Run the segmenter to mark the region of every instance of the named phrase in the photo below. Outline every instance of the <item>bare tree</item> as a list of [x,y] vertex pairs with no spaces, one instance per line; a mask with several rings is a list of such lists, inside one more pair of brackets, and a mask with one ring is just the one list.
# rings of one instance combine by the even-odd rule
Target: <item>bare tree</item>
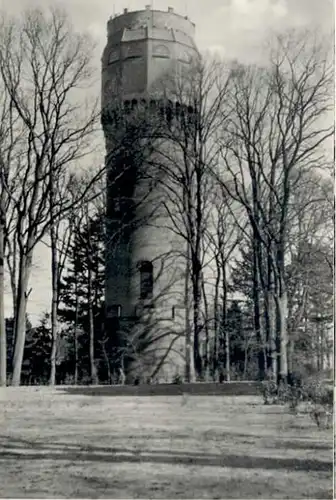
[[181,74],[181,78],[171,82],[167,79],[165,90],[168,110],[173,118],[172,125],[167,128],[165,136],[168,146],[157,152],[157,160],[164,175],[161,182],[164,194],[164,206],[167,218],[166,226],[181,242],[185,249],[179,252],[186,262],[187,278],[189,282],[186,286],[186,298],[190,290],[190,300],[192,312],[192,330],[186,324],[186,349],[187,353],[186,380],[190,381],[191,374],[189,349],[192,345],[194,367],[197,377],[204,377],[204,365],[201,353],[201,345],[204,332],[202,293],[203,272],[207,256],[203,253],[206,228],[213,204],[211,171],[217,165],[219,153],[219,145],[217,141],[217,133],[226,118],[221,112],[227,89],[228,83],[222,63],[214,61],[210,63],[195,61],[189,69]]
[[20,184],[12,199],[17,218],[15,236],[18,248],[17,289],[16,297],[15,344],[13,363],[13,385],[19,385],[25,338],[25,318],[27,302],[29,294],[28,288],[35,246],[47,233],[53,220],[69,207],[55,207],[51,217],[50,206],[54,181],[65,165],[70,165],[92,151],[93,135],[98,116],[95,105],[83,107],[84,102],[80,95],[80,89],[89,87],[91,79],[91,67],[90,63],[92,50],[89,39],[74,33],[65,15],[52,9],[48,15],[39,10],[26,12],[22,19],[10,19],[3,22],[0,52],[0,72],[5,90],[12,105],[14,115],[23,131],[23,136],[20,141]]
[[19,164],[16,156],[17,152],[17,145],[21,138],[21,131],[14,113],[13,112],[13,103],[2,85],[0,103],[1,108],[0,127],[0,237],[0,385],[6,385],[7,379],[7,349],[5,319],[4,304],[5,282],[5,261],[10,262],[10,258],[13,256],[14,267],[10,268],[11,274],[11,284],[13,299],[15,296],[15,264],[16,252],[12,250],[11,237],[15,224],[15,213],[13,209],[12,195],[16,190],[19,174]]
[[84,223],[87,229],[86,234],[87,235],[86,242],[87,275],[87,299],[89,319],[89,345],[90,367],[91,382],[96,385],[98,381],[95,360],[95,334],[94,321],[93,304],[94,300],[93,293],[93,280],[92,276],[93,268],[93,257],[94,253],[93,244],[91,233],[91,223],[89,215],[89,207],[85,203],[83,213],[84,219]]
[[252,227],[256,258],[255,264],[264,293],[268,320],[266,325],[271,365],[282,379],[286,379],[288,370],[287,355],[288,333],[287,327],[288,309],[288,294],[285,268],[290,208],[293,203],[294,188],[299,185],[303,174],[323,161],[323,144],[334,132],[326,121],[331,107],[330,92],[332,81],[332,69],[323,45],[305,35],[301,36],[291,34],[286,37],[278,37],[275,49],[270,50],[268,65],[263,68],[238,66],[233,70],[230,103],[230,123],[224,134],[222,155],[225,167],[231,176],[231,184],[222,183],[227,192],[244,207]]
[[5,318],[4,301],[4,296],[5,288],[4,290],[5,275],[4,256],[5,252],[4,250],[5,242],[4,244],[6,222],[5,215],[6,199],[5,201],[1,192],[0,207],[0,386],[6,386],[7,382],[7,353],[6,330]]
[[[8,164],[2,153],[0,159],[1,182],[0,199],[0,386],[6,386],[7,382],[7,346],[6,335],[5,312],[4,305],[5,283],[5,243],[6,235],[8,231],[6,214],[8,209],[8,196],[6,191],[3,187],[3,180],[8,180],[9,174]],[[3,128],[7,122],[6,117],[6,102],[2,102],[2,107],[1,128],[0,133],[1,149],[5,147],[8,131]]]
[[[59,336],[58,317],[58,313],[60,302],[60,291],[62,279],[64,274],[69,253],[73,240],[78,212],[75,201],[78,196],[79,185],[81,180],[85,185],[85,178],[75,179],[72,178],[68,179],[63,175],[59,175],[57,181],[54,178],[51,183],[50,196],[50,228],[49,232],[50,238],[51,264],[51,285],[52,289],[51,308],[51,329],[52,343],[50,365],[51,366],[50,373],[49,384],[54,386],[56,379],[56,364]],[[55,208],[62,207],[65,203],[69,204],[72,200],[74,203],[72,209],[67,211],[62,217],[55,218],[54,214]],[[77,363],[76,338],[75,340],[75,359]],[[76,320],[75,331],[78,326],[78,322]]]
[[333,244],[333,222],[332,185],[324,173],[319,175],[317,171],[312,171],[303,176],[300,184],[295,191],[295,203],[291,208],[291,217],[288,234],[288,249],[289,261],[287,265],[287,275],[289,291],[288,310],[288,329],[289,333],[288,354],[289,371],[292,371],[302,337],[302,332],[306,330],[312,317],[319,318],[331,316],[331,304],[333,267],[331,263],[331,259]]
[[220,367],[219,360],[223,358],[223,343],[220,339],[224,333],[225,365],[225,375],[226,381],[230,381],[230,345],[229,330],[227,326],[227,316],[228,300],[230,285],[229,275],[230,267],[230,262],[235,255],[244,236],[244,231],[246,227],[246,223],[239,212],[239,208],[223,189],[223,186],[218,186],[209,223],[206,232],[206,239],[208,242],[210,251],[214,261],[215,276],[214,291],[214,322],[213,335],[214,333],[212,358],[213,362],[213,372],[216,378]]

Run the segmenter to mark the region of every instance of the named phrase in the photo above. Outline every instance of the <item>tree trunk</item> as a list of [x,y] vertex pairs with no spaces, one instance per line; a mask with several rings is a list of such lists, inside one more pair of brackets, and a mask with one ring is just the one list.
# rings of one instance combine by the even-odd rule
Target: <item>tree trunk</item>
[[[200,240],[199,242],[194,230],[193,223],[190,223],[190,229],[191,235],[188,244],[188,262],[191,262],[191,267],[190,271],[191,275],[193,307],[193,358],[195,373],[198,380],[202,379],[203,371],[203,365],[200,350],[200,340],[201,330],[202,330],[200,321],[201,315],[201,300],[202,296],[201,279],[202,266],[199,258],[200,254]],[[188,203],[188,210],[190,210],[190,200]],[[193,244],[195,248],[191,248]]]
[[0,211],[0,386],[7,386],[7,350],[6,327],[5,317],[4,302],[4,291],[5,293],[4,284],[5,277],[4,262],[4,252],[5,254],[4,243],[5,219],[5,215],[3,211],[0,206],[1,213]]
[[225,340],[224,338],[225,350],[225,380],[230,383],[230,333],[227,322],[227,307],[228,293],[227,286],[226,267],[224,259],[222,255],[221,261],[222,269],[222,288],[223,298],[222,307],[223,325]]
[[228,382],[230,382],[230,333],[227,327],[225,329],[225,380]]
[[193,313],[194,335],[194,343],[193,350],[195,371],[198,379],[201,379],[203,375],[203,367],[202,358],[200,352],[200,338],[201,330],[200,319],[201,293],[201,289],[200,276],[193,276]]
[[207,297],[205,287],[204,278],[202,275],[202,290],[204,306],[205,319],[204,323],[205,335],[204,366],[204,370],[205,380],[208,381],[210,380],[210,372],[209,349],[209,315]]
[[190,255],[189,242],[187,242],[187,255],[186,264],[185,287],[185,328],[186,334],[185,355],[186,359],[185,364],[185,379],[186,383],[194,382],[195,378],[195,373],[192,352],[192,334],[190,324],[190,312],[189,308],[190,304],[189,297],[189,276],[190,268],[189,270],[190,259]]
[[321,370],[324,371],[325,361],[325,334],[323,325],[323,321],[320,326],[320,330],[321,348]]
[[98,382],[95,362],[94,341],[95,340],[94,329],[93,305],[92,303],[93,299],[92,294],[92,281],[91,262],[91,258],[88,261],[88,302],[89,324],[89,347],[90,367],[91,383],[97,385]]
[[277,350],[276,335],[277,337],[276,328],[276,316],[275,305],[274,292],[275,291],[271,290],[267,293],[269,294],[268,299],[268,306],[269,328],[269,345],[270,363],[270,367],[272,371],[273,377],[276,379],[278,371],[278,361]]
[[217,271],[215,288],[214,307],[214,337],[213,360],[213,367],[214,381],[218,381],[218,366],[219,344],[218,346],[219,340],[219,317],[218,319],[219,313],[219,291],[221,275],[221,271],[220,264],[218,261],[218,257],[216,257],[216,265]]
[[75,292],[76,296],[75,309],[75,315],[74,336],[74,347],[75,363],[74,384],[77,385],[78,383],[78,325],[79,313],[78,308],[79,310],[78,289],[77,272],[76,270],[75,281]]
[[295,345],[294,340],[292,337],[289,339],[288,346],[288,350],[287,354],[288,362],[288,372],[291,373],[293,372],[294,363],[294,359]]
[[[26,315],[28,295],[28,290],[27,292],[32,263],[32,250],[26,255],[21,255],[19,265],[18,287],[17,294],[17,303],[16,307],[17,317],[15,323],[15,328],[14,332],[15,336],[15,340],[13,360],[13,365],[12,386],[20,386],[21,374],[24,351],[25,344],[26,324]],[[31,246],[28,241],[28,248]]]
[[323,361],[323,347],[322,322],[320,318],[319,318],[317,322],[317,334],[316,339],[317,337],[317,350],[318,368],[318,372],[322,372],[324,364]]
[[276,296],[276,300],[278,323],[279,352],[279,366],[278,371],[280,380],[287,382],[288,374],[287,346],[287,297],[286,293],[283,289],[279,296]]
[[94,330],[93,311],[92,304],[89,304],[89,347],[90,363],[90,367],[91,383],[97,385],[98,381],[97,380],[97,375],[95,362],[94,343]]
[[111,371],[110,362],[106,349],[106,343],[107,339],[104,339],[104,340],[100,342],[106,366],[108,379],[108,385],[111,385],[112,376],[111,375]]
[[50,228],[51,246],[51,254],[52,288],[51,318],[51,330],[52,344],[50,362],[50,372],[49,385],[55,385],[56,379],[56,361],[57,351],[58,333],[57,320],[58,298],[58,271],[57,246],[57,241],[54,224],[52,223]]
[[258,363],[259,379],[263,380],[265,375],[265,371],[267,367],[265,354],[264,347],[265,349],[264,342],[262,331],[261,320],[260,304],[259,267],[259,262],[258,255],[260,248],[260,243],[258,240],[258,236],[254,234],[253,239],[253,294],[254,316],[254,328],[257,342],[258,346]]
[[286,383],[288,380],[288,360],[287,356],[288,332],[288,327],[287,323],[288,319],[288,301],[285,277],[284,254],[285,256],[284,245],[284,236],[282,239],[277,250],[277,256],[276,260],[277,268],[276,297],[275,296],[277,310],[278,322],[279,353],[279,368],[278,366],[279,379]]
[[248,343],[245,339],[244,352],[244,368],[243,379],[245,380],[247,379],[247,375],[248,359]]
[[[17,300],[17,243],[16,238],[13,238],[12,246],[11,251],[13,253],[7,255],[6,259],[10,277],[10,283],[12,296],[13,308],[13,313],[14,323],[17,316],[16,312]],[[12,256],[12,263],[10,261]],[[13,343],[14,341],[14,335],[13,337]]]

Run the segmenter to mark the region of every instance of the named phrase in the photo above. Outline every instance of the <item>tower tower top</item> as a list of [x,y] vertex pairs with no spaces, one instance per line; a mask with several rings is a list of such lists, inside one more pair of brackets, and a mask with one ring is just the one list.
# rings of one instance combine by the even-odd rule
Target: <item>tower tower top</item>
[[109,37],[122,30],[127,29],[137,29],[146,27],[164,29],[170,28],[183,33],[193,38],[195,33],[195,25],[187,16],[183,16],[175,12],[173,7],[168,7],[167,11],[152,9],[150,5],[146,5],[144,10],[130,11],[126,8],[125,8],[122,14],[111,16],[107,24],[108,37]]

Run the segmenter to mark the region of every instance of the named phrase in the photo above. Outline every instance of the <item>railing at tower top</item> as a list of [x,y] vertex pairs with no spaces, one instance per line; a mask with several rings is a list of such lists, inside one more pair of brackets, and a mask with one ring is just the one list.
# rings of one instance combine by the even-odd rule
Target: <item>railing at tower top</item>
[[195,31],[195,24],[191,21],[187,15],[178,14],[171,6],[166,11],[157,9],[150,5],[146,5],[144,9],[132,11],[125,8],[123,12],[118,14],[115,14],[108,19],[108,33],[109,35],[114,32],[124,28],[128,26],[132,27],[140,25],[164,27],[167,25],[187,34],[193,38]]

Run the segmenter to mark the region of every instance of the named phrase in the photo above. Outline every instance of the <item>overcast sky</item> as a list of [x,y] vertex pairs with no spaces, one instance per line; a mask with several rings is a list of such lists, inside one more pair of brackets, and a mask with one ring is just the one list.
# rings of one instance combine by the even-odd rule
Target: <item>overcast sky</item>
[[[166,10],[168,6],[174,7],[177,12],[189,16],[196,25],[197,33],[197,41],[200,48],[216,48],[224,54],[231,56],[241,56],[248,52],[253,51],[255,46],[264,38],[269,29],[283,29],[290,26],[309,26],[316,25],[328,30],[333,23],[333,0],[152,0],[153,7],[160,10]],[[102,50],[106,37],[106,21],[114,12],[121,13],[125,7],[134,10],[143,9],[146,3],[150,4],[151,0],[60,0],[58,3],[63,5],[73,20],[74,25],[80,30],[87,29],[96,37]],[[57,3],[51,0],[0,0],[3,8],[8,11],[18,13],[33,5],[46,6]]]
[[[187,14],[196,25],[196,41],[200,49],[213,51],[230,58],[251,59],[267,36],[270,30],[283,30],[293,27],[307,27],[313,29],[317,27],[320,31],[330,32],[334,25],[334,0],[153,0],[154,9],[167,10],[168,5],[174,7],[177,12],[183,15]],[[0,0],[0,5],[4,11],[17,14],[28,8],[35,6],[61,5],[68,11],[75,28],[80,31],[88,30],[97,41],[97,64],[106,40],[106,22],[113,13],[121,13],[125,7],[131,10],[139,10],[144,8],[146,3],[151,4],[150,0],[65,0],[57,2],[50,0]],[[28,309],[31,320],[35,323],[43,311],[50,309],[49,253],[45,246],[40,246],[35,255],[35,267],[31,281],[32,292],[29,301]],[[6,301],[6,315],[11,315],[11,303],[9,295]]]

